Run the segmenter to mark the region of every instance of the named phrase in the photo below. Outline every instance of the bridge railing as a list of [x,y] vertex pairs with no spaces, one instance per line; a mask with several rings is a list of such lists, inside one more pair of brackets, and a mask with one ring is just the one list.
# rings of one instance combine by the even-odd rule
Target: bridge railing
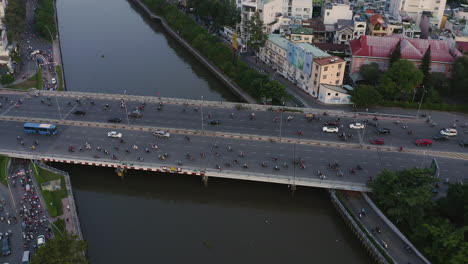
[[[37,160],[46,160],[69,163],[90,165],[114,167],[122,167],[140,170],[156,169],[167,172],[174,172],[201,175],[206,175],[212,177],[229,178],[234,179],[247,180],[276,183],[292,185],[339,189],[359,191],[371,191],[364,183],[344,181],[320,180],[316,176],[306,177],[296,177],[292,175],[271,174],[250,172],[249,171],[217,170],[213,169],[188,166],[179,166],[175,164],[160,164],[153,162],[149,163],[141,162],[131,162],[122,160],[118,161],[101,159],[84,158],[65,155],[56,155],[44,153],[34,153],[23,151],[0,149],[0,154],[19,158]],[[174,171],[168,168],[176,168]]]

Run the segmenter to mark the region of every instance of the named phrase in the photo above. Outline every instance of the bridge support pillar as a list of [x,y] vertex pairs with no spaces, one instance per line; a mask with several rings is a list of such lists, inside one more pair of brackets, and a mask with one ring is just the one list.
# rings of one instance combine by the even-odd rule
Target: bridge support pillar
[[296,190],[296,186],[297,185],[293,184],[288,186],[290,187],[292,194],[293,197]]
[[208,176],[204,175],[203,177],[202,175],[202,180],[205,187],[207,187],[208,181]]

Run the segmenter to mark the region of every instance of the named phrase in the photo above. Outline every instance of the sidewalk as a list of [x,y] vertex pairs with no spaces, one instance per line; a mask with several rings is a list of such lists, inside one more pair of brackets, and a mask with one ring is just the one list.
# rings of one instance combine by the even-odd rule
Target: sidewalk
[[[382,245],[384,240],[388,246],[386,250],[389,255],[398,263],[410,263],[414,264],[419,263],[423,264],[427,263],[411,250],[406,249],[407,244],[399,237],[371,207],[360,193],[356,192],[342,192],[342,193],[346,199],[346,206],[354,212],[356,219],[360,219],[361,222],[378,243]],[[359,214],[363,208],[365,213],[361,218],[359,218]],[[378,227],[382,231],[379,233],[374,231]]]

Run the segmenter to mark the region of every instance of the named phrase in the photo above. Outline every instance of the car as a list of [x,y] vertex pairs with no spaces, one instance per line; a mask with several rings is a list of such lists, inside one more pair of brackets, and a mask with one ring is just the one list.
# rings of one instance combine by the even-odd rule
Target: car
[[220,123],[220,120],[212,120],[208,122],[208,124],[213,125],[220,125],[221,121]]
[[85,111],[77,110],[78,111],[74,111],[73,114],[76,115],[82,116],[86,115],[86,112]]
[[381,134],[390,134],[390,129],[388,128],[380,127],[382,128],[377,128],[375,131],[375,133],[380,135]]
[[435,140],[441,141],[448,140],[448,136],[444,135],[443,135],[439,133],[439,134],[436,135],[432,138]]
[[457,136],[457,130],[453,128],[445,128],[441,130],[440,129],[440,134],[447,136]]
[[364,124],[360,123],[351,123],[349,126],[349,128],[354,129],[364,129]]
[[154,132],[153,135],[160,138],[168,138],[170,137],[170,133],[166,131],[158,130]]
[[323,132],[327,132],[331,133],[336,132],[336,134],[339,130],[338,127],[330,126],[324,126],[322,130]]
[[432,140],[428,139],[419,139],[415,141],[415,144],[418,146],[431,146],[432,144]]
[[52,84],[56,84],[57,82],[55,78],[52,78],[51,80]]
[[464,147],[468,146],[468,139],[463,139],[465,140],[459,140],[458,142],[460,146]]
[[122,120],[119,118],[111,118],[113,119],[109,119],[108,122],[113,123],[120,123]]
[[108,132],[107,136],[109,137],[116,138],[121,138],[123,136],[122,133],[119,133],[115,131],[112,131]]
[[7,256],[11,254],[10,243],[8,233],[5,233],[5,235],[2,239],[1,241],[2,243],[2,254],[3,256]]
[[383,145],[385,144],[384,139],[371,139],[370,142],[372,144],[379,145]]
[[133,111],[129,113],[128,112],[128,116],[134,118],[138,118],[142,117],[141,111],[137,110],[135,110]]
[[339,124],[339,122],[335,121],[327,121],[323,124],[326,126],[338,126]]
[[45,242],[45,236],[43,235],[39,235],[37,238],[37,246],[39,247],[45,244],[46,240]]

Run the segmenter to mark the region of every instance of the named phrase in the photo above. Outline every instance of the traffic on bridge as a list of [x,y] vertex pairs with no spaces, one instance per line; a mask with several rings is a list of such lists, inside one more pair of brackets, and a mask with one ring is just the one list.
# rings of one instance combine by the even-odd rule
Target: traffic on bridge
[[467,120],[448,120],[442,124],[436,124],[430,120],[430,116],[425,119],[416,119],[393,117],[369,116],[353,116],[351,112],[341,115],[310,109],[292,109],[295,111],[279,111],[275,108],[255,105],[225,103],[214,106],[213,102],[150,97],[139,97],[122,95],[120,100],[115,94],[112,98],[83,96],[78,98],[75,93],[51,93],[47,95],[1,92],[0,102],[3,98],[1,117],[42,118],[83,122],[110,123],[131,126],[161,127],[167,129],[183,129],[202,132],[234,133],[249,136],[275,137],[279,140],[284,138],[304,140],[312,140],[327,143],[333,142],[345,145],[357,145],[373,149],[377,147],[401,151],[412,150],[417,152],[432,151],[447,151],[468,156],[464,146],[468,146]]

